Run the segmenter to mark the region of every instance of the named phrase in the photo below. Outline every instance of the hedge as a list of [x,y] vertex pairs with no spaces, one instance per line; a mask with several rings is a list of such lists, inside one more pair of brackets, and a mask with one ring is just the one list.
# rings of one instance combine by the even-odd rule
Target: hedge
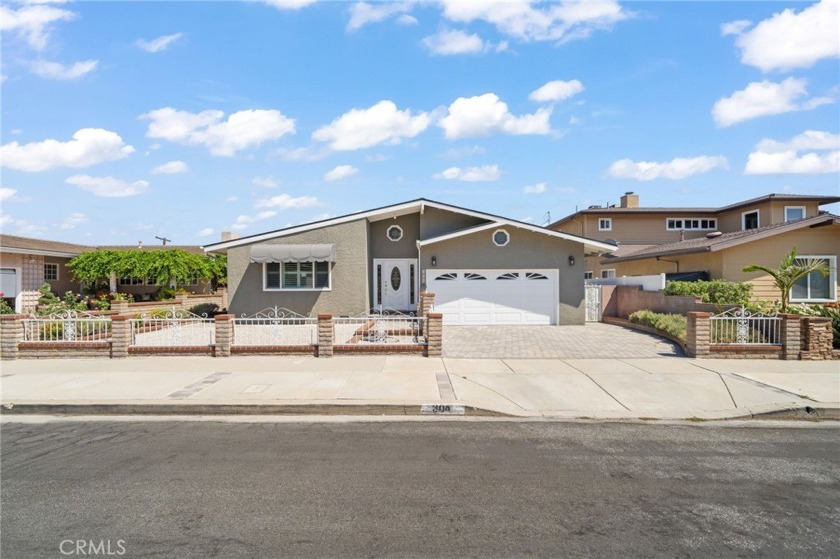
[[641,310],[633,313],[628,317],[631,322],[642,324],[656,329],[672,335],[684,341],[686,340],[687,321],[685,316],[677,314],[669,314],[657,313],[647,310]]
[[704,303],[720,304],[747,305],[751,299],[753,286],[749,283],[734,282],[723,280],[714,280],[710,281],[697,281],[693,282],[679,281],[668,282],[664,291],[665,295],[679,295],[700,297]]

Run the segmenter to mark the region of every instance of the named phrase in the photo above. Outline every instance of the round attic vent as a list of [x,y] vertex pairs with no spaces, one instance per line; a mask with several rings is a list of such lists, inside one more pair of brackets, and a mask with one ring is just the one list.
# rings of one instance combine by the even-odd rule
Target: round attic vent
[[719,231],[713,231],[715,232],[711,232],[706,235],[706,238],[711,239],[715,238],[720,237],[723,233]]

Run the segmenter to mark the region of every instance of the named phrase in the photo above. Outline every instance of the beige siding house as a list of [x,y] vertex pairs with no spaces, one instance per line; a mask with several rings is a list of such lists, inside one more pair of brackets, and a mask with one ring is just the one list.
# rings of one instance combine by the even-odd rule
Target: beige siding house
[[817,274],[799,283],[793,294],[793,302],[824,302],[837,300],[837,261],[840,256],[840,218],[820,210],[820,206],[840,201],[840,197],[771,194],[720,208],[645,208],[638,205],[638,195],[626,193],[618,207],[592,207],[562,219],[550,226],[558,231],[582,230],[602,240],[608,235],[620,245],[618,249],[606,254],[586,257],[587,276],[592,278],[663,274],[670,279],[678,279],[685,274],[753,283],[755,300],[775,300],[780,297],[767,274],[742,272],[744,267],[753,264],[775,267],[795,246],[800,256],[824,259],[831,269],[829,278],[823,279]]
[[612,250],[614,245],[497,216],[424,199],[420,199],[355,214],[221,242],[203,247],[208,253],[225,252],[228,258],[229,310],[235,314],[252,314],[274,306],[305,315],[327,313],[342,316],[366,314],[372,310],[416,312],[421,290],[435,293],[435,309],[443,314],[445,324],[584,324],[584,288],[582,263],[586,255]]

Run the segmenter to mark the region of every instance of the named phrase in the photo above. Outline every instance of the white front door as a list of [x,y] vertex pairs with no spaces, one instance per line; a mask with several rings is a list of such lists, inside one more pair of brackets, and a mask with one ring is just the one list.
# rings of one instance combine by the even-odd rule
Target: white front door
[[374,308],[387,310],[408,311],[416,309],[418,269],[418,261],[414,259],[374,259]]

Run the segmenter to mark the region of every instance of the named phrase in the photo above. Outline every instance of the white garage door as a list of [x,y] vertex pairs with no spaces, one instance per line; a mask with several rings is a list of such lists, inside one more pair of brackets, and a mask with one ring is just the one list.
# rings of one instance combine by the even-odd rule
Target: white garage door
[[426,270],[426,289],[435,295],[435,311],[443,313],[443,323],[449,325],[524,324],[556,324],[558,281],[557,270]]

